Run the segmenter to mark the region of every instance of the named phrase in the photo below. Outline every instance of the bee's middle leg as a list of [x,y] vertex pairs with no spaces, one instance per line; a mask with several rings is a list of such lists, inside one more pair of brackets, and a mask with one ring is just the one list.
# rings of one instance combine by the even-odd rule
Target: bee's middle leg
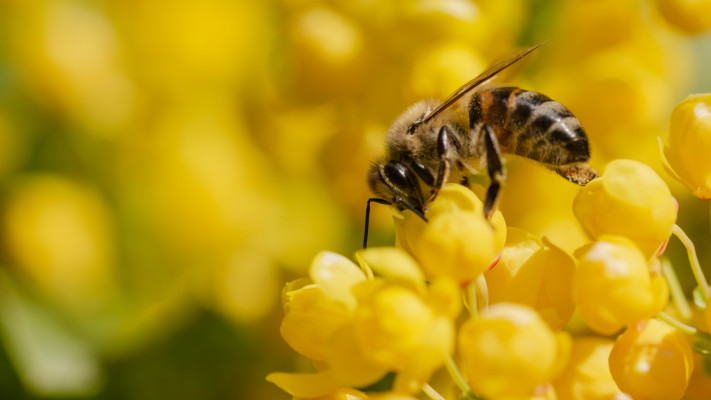
[[496,208],[501,187],[506,178],[506,173],[503,164],[503,158],[498,141],[491,128],[487,125],[483,125],[483,129],[486,152],[486,158],[488,174],[490,179],[490,184],[487,191],[484,203],[484,215],[488,220],[491,216]]

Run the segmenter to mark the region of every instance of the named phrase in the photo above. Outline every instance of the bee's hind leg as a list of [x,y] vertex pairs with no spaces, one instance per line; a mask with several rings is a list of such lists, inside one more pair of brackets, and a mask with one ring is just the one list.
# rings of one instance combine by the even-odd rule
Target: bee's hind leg
[[488,220],[491,216],[496,208],[501,187],[506,178],[506,173],[503,164],[503,157],[499,147],[498,141],[491,128],[487,125],[483,125],[484,138],[486,151],[486,158],[488,174],[490,179],[490,184],[487,190],[484,205],[484,215]]

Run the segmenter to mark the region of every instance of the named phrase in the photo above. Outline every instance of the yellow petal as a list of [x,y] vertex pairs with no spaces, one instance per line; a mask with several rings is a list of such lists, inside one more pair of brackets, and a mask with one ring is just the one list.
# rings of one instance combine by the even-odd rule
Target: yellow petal
[[421,292],[424,288],[425,282],[423,274],[420,268],[412,257],[402,250],[394,247],[372,247],[357,252],[357,257],[367,264],[374,272],[387,280],[407,284]]
[[267,375],[266,380],[273,383],[291,395],[296,397],[313,398],[327,395],[338,388],[339,384],[330,372],[321,372],[308,374],[275,372]]
[[325,360],[325,347],[329,338],[339,329],[349,321],[350,315],[349,311],[344,304],[327,298],[317,285],[309,285],[287,294],[286,312],[280,327],[281,334],[285,341],[296,351],[310,358],[317,360]]
[[312,281],[317,284],[326,296],[333,300],[342,302],[350,309],[354,309],[356,305],[356,300],[351,290],[354,285],[366,279],[364,274],[352,261],[345,257],[333,252],[323,251],[314,258],[309,271]]
[[356,338],[354,330],[352,326],[347,326],[335,333],[329,340],[327,354],[327,360],[333,374],[339,381],[347,385],[355,387],[362,387],[370,385],[378,381],[387,373],[388,369],[386,366],[376,363],[365,357],[366,353],[370,349],[362,346]]

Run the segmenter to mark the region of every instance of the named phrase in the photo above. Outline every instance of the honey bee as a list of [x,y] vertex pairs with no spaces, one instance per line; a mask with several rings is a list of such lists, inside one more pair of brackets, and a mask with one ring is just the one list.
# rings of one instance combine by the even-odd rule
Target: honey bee
[[416,103],[395,120],[386,136],[386,156],[372,165],[367,177],[370,188],[375,197],[367,200],[364,243],[367,247],[368,222],[371,202],[392,205],[401,210],[410,210],[424,220],[428,204],[436,198],[443,185],[448,182],[464,182],[469,174],[478,174],[486,168],[490,181],[484,202],[484,214],[488,219],[495,209],[501,187],[506,177],[502,154],[513,154],[534,160],[576,184],[585,185],[598,175],[588,164],[590,155],[587,136],[579,121],[566,107],[542,94],[513,87],[481,88],[483,84],[543,44],[539,43],[491,67],[464,85],[442,102],[424,100]]

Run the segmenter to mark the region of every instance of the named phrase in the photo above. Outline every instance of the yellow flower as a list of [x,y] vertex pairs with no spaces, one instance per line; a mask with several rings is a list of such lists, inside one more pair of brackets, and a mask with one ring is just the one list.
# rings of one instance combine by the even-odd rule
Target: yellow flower
[[[433,372],[443,365],[445,356],[453,353],[454,327],[452,320],[455,315],[445,313],[452,310],[441,306],[441,299],[452,298],[457,289],[453,283],[443,285],[436,281],[431,285],[439,287],[438,292],[428,296],[423,296],[409,288],[394,284],[386,283],[377,278],[356,287],[356,292],[359,302],[354,321],[350,328],[355,342],[362,353],[365,360],[385,370],[393,370],[398,372],[394,387],[405,393],[416,393],[428,380]],[[339,353],[333,355],[343,359]],[[351,360],[344,360],[350,364]]]
[[506,236],[506,227],[501,212],[495,211],[490,222],[483,217],[483,203],[468,189],[461,185],[449,184],[442,189],[437,198],[430,205],[426,215],[430,222],[426,223],[409,211],[404,211],[401,218],[395,218],[396,231],[398,244],[416,258],[429,280],[441,276],[448,276],[461,283],[470,282],[492,265],[503,246]]
[[687,34],[698,34],[707,31],[711,28],[711,14],[709,11],[711,8],[711,1],[707,0],[656,0],[656,4],[663,18],[670,24],[681,31]]
[[694,369],[688,384],[684,397],[685,400],[707,400],[709,392],[711,394],[711,377],[706,373],[706,369],[704,365],[705,361],[703,356],[695,352],[694,353]]
[[677,216],[677,208],[676,203],[664,181],[648,166],[639,162],[630,160],[614,160],[608,164],[602,176],[592,181],[579,192],[574,201],[573,208],[575,215],[588,233],[594,238],[607,234],[625,236],[639,246],[647,258],[654,256],[669,237]]
[[567,334],[554,334],[534,310],[524,306],[508,303],[500,303],[492,306],[482,312],[479,319],[471,319],[464,323],[459,334],[459,345],[464,363],[465,374],[472,389],[476,394],[489,398],[532,395],[536,387],[551,380],[565,362],[568,353],[569,341]]
[[668,288],[664,279],[659,273],[652,274],[646,259],[637,247],[630,240],[623,237],[603,235],[596,242],[582,249],[579,264],[573,279],[573,292],[574,298],[586,323],[595,331],[602,334],[611,334],[625,326],[655,315],[664,308],[668,299]]
[[651,319],[631,326],[617,338],[609,357],[610,372],[620,389],[635,399],[656,400],[680,399],[684,394],[693,370],[694,365],[693,354],[684,334],[656,319]]
[[326,348],[328,341],[338,330],[349,322],[352,315],[352,311],[356,306],[356,300],[351,290],[354,285],[365,280],[365,275],[355,264],[346,258],[337,254],[329,252],[322,252],[316,256],[310,268],[311,278],[314,283],[286,293],[285,315],[280,328],[284,340],[296,351],[312,359],[322,361],[326,359]]
[[578,337],[574,338],[569,362],[564,371],[554,382],[555,389],[559,400],[609,400],[620,392],[610,373],[608,362],[609,355],[614,342],[608,338],[592,337]]
[[444,356],[453,353],[454,331],[453,321],[458,315],[462,307],[461,295],[456,283],[450,278],[444,277],[435,279],[427,286],[417,264],[403,250],[395,248],[368,248],[356,254],[367,269],[371,269],[378,277],[357,285],[354,289],[358,302],[353,322],[343,334],[349,336],[361,354],[357,357],[351,355],[343,356],[349,352],[343,347],[339,350],[334,348],[329,361],[338,375],[366,374],[353,370],[353,358],[362,357],[364,364],[372,364],[375,371],[397,371],[394,389],[399,393],[417,393],[435,371],[443,365]]
[[543,241],[521,229],[509,228],[506,244],[502,252],[501,259],[494,268],[486,273],[490,303],[511,302],[529,306],[537,311],[541,317],[554,330],[562,329],[570,318],[575,308],[571,290],[573,274],[575,270],[575,262],[570,256],[547,241]]
[[[114,234],[109,211],[103,199],[93,187],[57,175],[37,174],[17,178],[14,186],[5,200],[1,227],[4,247],[14,265],[43,295],[60,306],[86,312],[109,299],[115,290],[113,265],[114,249]],[[88,298],[93,299],[91,304],[87,303]]]
[[347,16],[327,7],[317,6],[291,16],[288,29],[290,45],[290,71],[293,71],[292,81],[301,89],[299,94],[306,97],[313,96],[317,98],[328,97],[340,93],[361,89],[364,77],[364,67],[367,65],[364,38],[361,25]]
[[711,198],[711,159],[708,155],[711,151],[711,94],[698,94],[689,96],[674,109],[670,118],[668,134],[668,144],[663,148],[662,155],[663,164],[669,173],[687,186],[695,196],[702,198]]
[[[443,365],[445,355],[453,353],[454,331],[453,321],[461,310],[461,294],[455,282],[449,278],[440,278],[427,285],[416,263],[402,250],[395,248],[369,248],[358,253],[358,257],[366,272],[362,272],[356,265],[346,258],[334,253],[323,252],[316,256],[310,268],[310,276],[312,283],[286,293],[286,314],[282,322],[281,331],[286,342],[296,351],[316,361],[323,375],[303,375],[304,380],[315,379],[331,393],[334,388],[344,386],[361,387],[371,385],[379,380],[389,371],[397,372],[394,387],[398,393],[417,393],[435,371]],[[301,385],[300,374],[271,376],[279,386]]]
[[314,360],[324,360],[327,341],[335,332],[349,321],[349,313],[345,304],[327,298],[317,285],[309,285],[300,289],[287,293],[287,302],[285,308],[285,315],[280,328],[281,334],[285,341],[296,351]]
[[369,352],[369,357],[384,365],[396,367],[408,356],[413,347],[419,344],[427,334],[434,320],[434,314],[424,301],[414,292],[403,287],[392,285],[384,285],[366,298],[358,309],[357,321],[355,325],[356,335],[361,343],[368,343],[364,348]]

